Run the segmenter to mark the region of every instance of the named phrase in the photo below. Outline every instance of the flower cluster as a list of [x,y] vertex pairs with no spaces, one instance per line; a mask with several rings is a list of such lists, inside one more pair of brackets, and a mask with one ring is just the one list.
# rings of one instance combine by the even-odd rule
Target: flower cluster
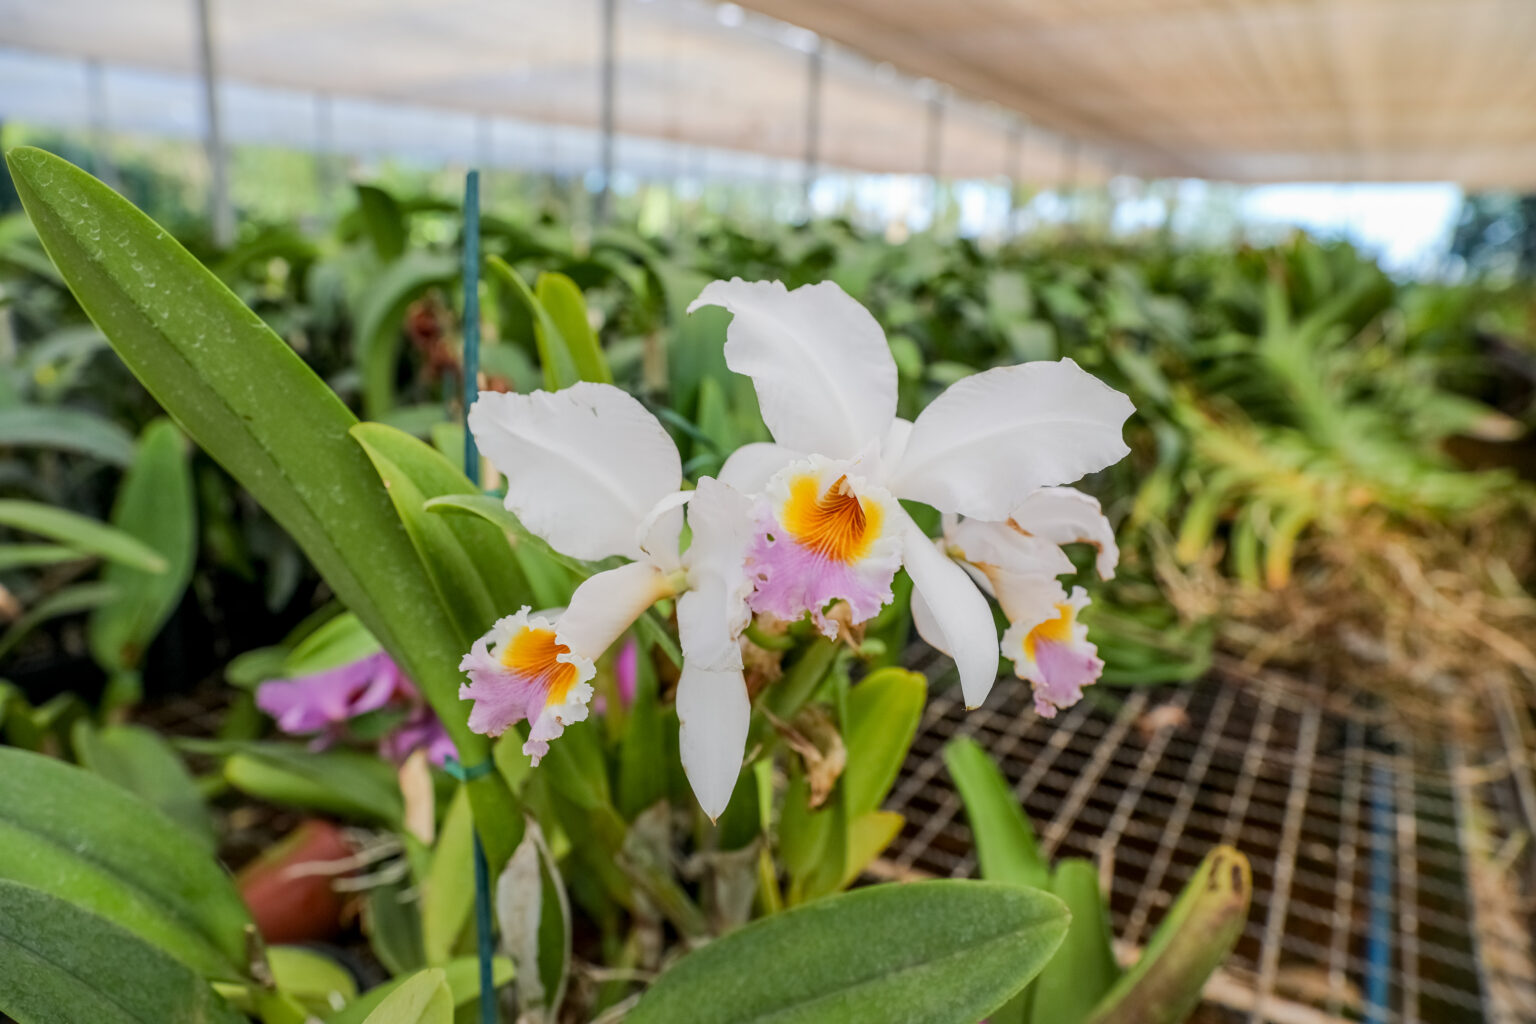
[[[1067,594],[1056,577],[1073,570],[1060,545],[1084,540],[1097,546],[1099,575],[1111,575],[1118,557],[1110,527],[1093,498],[1060,485],[1113,464],[1129,452],[1120,436],[1131,402],[1067,359],[997,368],[960,380],[910,422],[896,416],[898,374],[882,330],[867,311],[832,282],[796,288],[737,279],[710,283],[691,307],[718,305],[733,313],[724,351],[728,368],[751,378],[774,443],[744,445],[727,459],[719,474],[684,491],[680,455],[662,425],[635,398],[612,386],[583,383],[555,393],[481,393],[468,421],[481,450],[507,478],[506,507],[556,550],[579,559],[629,559],[584,581],[563,611],[533,614],[526,608],[502,620],[464,657],[461,697],[475,701],[470,728],[495,736],[522,719],[532,723],[524,749],[537,762],[566,725],[586,717],[595,660],[656,600],[674,597],[684,663],[676,695],[683,765],[703,809],[714,818],[725,808],[741,767],[750,716],[740,637],[756,612],[791,621],[807,616],[829,637],[839,632],[829,607],[840,602],[843,622],[864,623],[891,601],[894,576],[904,566],[914,583],[913,617],[921,636],[956,661],[967,706],[980,706],[997,676],[999,643],[986,594],[995,597],[1010,622],[1000,651],[1033,686],[1038,710],[1047,716],[1075,701],[1103,667],[1077,616],[1088,600],[1080,587]],[[922,502],[944,514],[944,535],[935,541],[918,528],[900,502]]]

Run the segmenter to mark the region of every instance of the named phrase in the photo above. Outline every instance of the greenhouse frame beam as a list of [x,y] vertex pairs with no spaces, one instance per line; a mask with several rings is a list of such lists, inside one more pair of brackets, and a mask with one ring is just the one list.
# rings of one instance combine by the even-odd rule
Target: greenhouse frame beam
[[823,90],[824,56],[819,39],[807,56],[807,93],[805,115],[804,195],[808,214],[810,208],[811,194],[817,176],[820,153],[821,117]]
[[612,182],[615,166],[614,160],[616,85],[616,0],[599,0],[601,23],[600,88],[600,140],[601,188],[596,198],[594,216],[595,222],[600,225],[606,222],[610,213],[612,193]]
[[235,236],[234,210],[230,202],[227,151],[224,140],[218,91],[218,72],[210,9],[212,0],[193,0],[198,50],[198,64],[201,77],[205,138],[210,174],[210,215],[214,243],[221,248],[226,248],[233,243]]

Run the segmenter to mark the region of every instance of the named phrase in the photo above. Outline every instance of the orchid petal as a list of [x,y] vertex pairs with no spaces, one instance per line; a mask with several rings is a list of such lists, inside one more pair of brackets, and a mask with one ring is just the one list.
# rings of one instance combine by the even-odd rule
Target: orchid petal
[[903,533],[903,560],[914,586],[913,603],[923,602],[924,637],[956,660],[966,707],[975,708],[983,702],[996,679],[998,666],[998,642],[990,607],[982,593],[959,566],[938,550],[931,539],[908,520]]
[[769,480],[787,465],[803,456],[790,449],[775,444],[758,442],[744,445],[727,457],[720,471],[719,480],[745,495],[759,494],[766,486]]
[[708,284],[687,311],[708,305],[723,306],[733,314],[724,351],[728,367],[753,379],[763,418],[777,443],[799,451],[850,459],[868,444],[882,440],[896,412],[897,369],[881,328],[867,310],[831,281],[788,290],[780,282],[747,282],[738,278]]
[[750,720],[750,702],[741,670],[711,671],[685,662],[677,690],[676,703],[680,729],[680,756],[685,773],[703,810],[714,821],[725,810],[741,770]]
[[1080,542],[1092,544],[1097,550],[1096,569],[1101,579],[1113,579],[1119,554],[1113,530],[1097,499],[1076,489],[1067,487],[1049,487],[1040,489],[1027,497],[1011,516],[1012,522],[1027,533],[1057,545]]
[[993,369],[956,381],[918,416],[890,487],[898,497],[921,501],[942,510],[993,521],[1004,520],[1038,488],[1070,481],[1115,463],[1129,452],[1121,437],[1123,423],[1134,410],[1128,398],[1082,370],[1070,358],[1052,362],[1035,362]]
[[694,491],[678,491],[663,498],[650,510],[637,531],[637,542],[649,561],[664,571],[674,571],[681,566],[680,540],[684,521],[683,507],[692,499]]
[[635,532],[655,505],[682,484],[681,464],[676,446],[659,422],[634,397],[611,385],[583,382],[557,392],[535,392],[527,395],[481,392],[467,419],[480,449],[507,478],[506,505],[529,529],[559,551],[576,558],[597,559],[617,554],[640,557]]
[[687,556],[690,589],[678,600],[677,613],[680,641],[685,659],[701,668],[713,671],[741,670],[742,662],[738,639],[752,616],[747,603],[754,585],[746,566],[746,550],[753,537],[752,501],[716,479],[701,478],[688,514],[693,537]]
[[558,631],[561,641],[570,647],[572,652],[595,660],[656,601],[671,594],[672,590],[664,573],[648,562],[632,562],[593,575],[576,588],[565,611],[559,616]]

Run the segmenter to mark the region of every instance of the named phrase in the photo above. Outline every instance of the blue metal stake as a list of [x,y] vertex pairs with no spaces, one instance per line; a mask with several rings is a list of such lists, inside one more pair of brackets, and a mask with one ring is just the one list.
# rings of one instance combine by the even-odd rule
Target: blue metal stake
[[[466,175],[464,202],[463,247],[463,388],[464,470],[471,482],[478,486],[480,478],[480,462],[477,448],[467,420],[469,408],[477,396],[480,331],[478,290],[480,265],[479,172],[471,168]],[[493,976],[494,941],[490,894],[489,868],[483,845],[476,828],[474,839],[475,907],[480,988],[479,1003],[481,1024],[497,1024],[497,1010]]]
[[1391,772],[1380,763],[1374,763],[1371,768],[1371,886],[1369,901],[1370,913],[1367,947],[1365,1020],[1370,1024],[1385,1024],[1389,1018],[1391,964],[1394,938],[1392,901],[1395,818]]

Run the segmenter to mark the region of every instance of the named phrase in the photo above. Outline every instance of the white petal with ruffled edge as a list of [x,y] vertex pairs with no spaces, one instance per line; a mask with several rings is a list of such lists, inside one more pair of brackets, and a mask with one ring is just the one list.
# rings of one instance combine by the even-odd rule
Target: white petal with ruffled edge
[[712,671],[740,670],[742,666],[739,638],[751,618],[748,600],[754,587],[745,563],[747,547],[753,536],[752,501],[716,479],[701,477],[688,513],[693,539],[686,554],[689,590],[678,599],[677,614],[680,644],[687,663]]
[[557,392],[536,392],[526,395],[482,392],[467,417],[478,446],[507,479],[506,505],[528,529],[565,554],[584,560],[617,555],[641,557],[635,531],[659,500],[678,490],[683,476],[676,446],[659,422],[634,397],[611,385],[583,382]]
[[741,670],[710,671],[686,662],[677,688],[676,703],[680,729],[679,740],[682,765],[701,807],[712,820],[717,819],[727,806],[741,769],[750,721],[750,702]]
[[[991,610],[984,595],[958,565],[938,550],[932,541],[907,518],[902,532],[904,564],[913,582],[914,619],[928,643],[955,658],[965,703],[970,708],[978,707],[985,699],[997,677],[997,636]],[[923,605],[922,619],[918,620],[917,604],[920,599]]]
[[575,652],[592,659],[600,657],[637,618],[656,601],[674,593],[665,573],[649,562],[632,562],[593,575],[577,587],[559,621],[561,639]]
[[728,368],[753,378],[763,419],[777,443],[798,451],[818,453],[836,458],[851,458],[871,443],[882,441],[896,412],[897,370],[881,328],[868,311],[833,282],[806,285],[789,292],[781,282],[748,282],[738,278],[709,284],[689,307],[689,313],[704,305],[722,306],[733,313],[724,350]]
[[1112,579],[1118,562],[1119,552],[1112,527],[1096,498],[1071,487],[1047,487],[1032,493],[1011,515],[1012,522],[1029,534],[1057,545],[1072,543],[1089,543],[1097,549],[1096,570],[1101,579]]
[[887,486],[899,497],[921,501],[942,510],[990,521],[1003,521],[1037,488],[1068,482],[1115,463],[1130,452],[1121,437],[1124,422],[1134,410],[1128,398],[1082,370],[1070,359],[991,369],[956,382],[931,403],[915,421],[900,462]]

